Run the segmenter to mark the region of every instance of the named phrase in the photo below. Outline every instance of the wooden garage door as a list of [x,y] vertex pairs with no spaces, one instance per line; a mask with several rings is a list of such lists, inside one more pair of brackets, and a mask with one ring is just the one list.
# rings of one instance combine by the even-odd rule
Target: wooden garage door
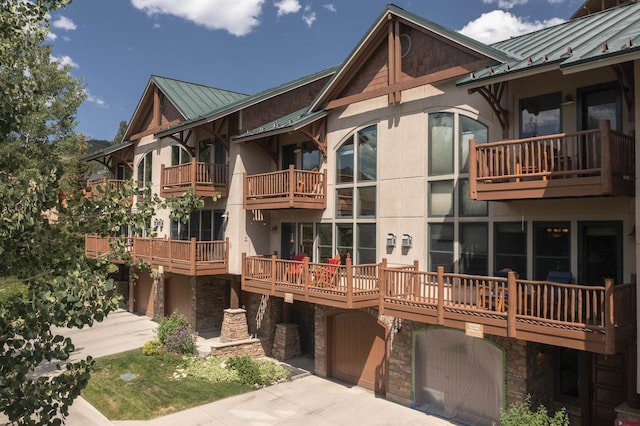
[[346,312],[329,317],[330,369],[329,375],[339,380],[358,385],[379,392],[385,392],[387,371],[386,354],[385,328],[379,324],[375,318],[365,313],[359,312]]
[[627,378],[624,366],[624,354],[609,355],[593,354],[592,370],[593,372],[592,382],[593,386],[591,409],[592,412],[591,425],[595,426],[610,425],[614,424],[616,417],[615,407],[626,400]]
[[135,286],[135,299],[134,309],[136,313],[145,315],[153,318],[154,312],[153,283],[153,280],[149,277],[141,276],[138,280]]

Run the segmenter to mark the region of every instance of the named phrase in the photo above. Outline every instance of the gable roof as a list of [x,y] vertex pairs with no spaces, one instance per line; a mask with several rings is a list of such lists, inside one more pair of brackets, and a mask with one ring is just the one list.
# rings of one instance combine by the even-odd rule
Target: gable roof
[[514,58],[508,62],[474,72],[458,81],[458,85],[485,84],[490,81],[498,81],[513,78],[523,72],[537,73],[552,69],[559,69],[566,73],[576,72],[583,69],[599,67],[614,63],[640,58],[640,3],[633,3],[589,15],[548,28],[493,44],[493,48],[497,49]]
[[169,128],[157,133],[157,137],[162,137],[184,130],[214,121],[228,115],[271,98],[303,86],[334,74],[338,67],[332,67],[327,69],[317,72],[260,92],[254,95],[244,97],[221,107],[209,109],[206,113]]
[[388,30],[387,23],[392,16],[397,17],[425,30],[433,33],[445,39],[495,61],[502,63],[513,59],[506,53],[457,32],[444,27],[405,10],[393,4],[389,4],[352,51],[323,91],[317,97],[310,107],[311,110],[317,110],[330,97],[332,93],[353,67],[357,66],[358,60],[361,56],[365,55],[367,47],[372,43],[382,34],[386,34]]
[[248,95],[240,93],[174,79],[160,76],[152,75],[150,81],[154,83],[187,120],[195,118],[221,107],[247,97]]

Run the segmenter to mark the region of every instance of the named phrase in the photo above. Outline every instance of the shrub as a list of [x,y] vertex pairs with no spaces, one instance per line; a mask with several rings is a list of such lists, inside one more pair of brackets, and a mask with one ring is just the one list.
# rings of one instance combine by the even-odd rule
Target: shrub
[[180,325],[175,331],[166,337],[164,347],[168,352],[182,354],[194,354],[196,351],[196,338],[194,335],[190,326]]
[[164,351],[162,343],[157,339],[152,339],[154,340],[147,341],[144,345],[142,349],[142,353],[147,356],[152,356],[162,354]]
[[233,356],[228,359],[226,363],[227,366],[237,371],[241,383],[249,385],[262,385],[262,386],[270,384],[269,380],[261,375],[260,370],[256,362],[248,355],[241,356]]
[[565,408],[560,409],[550,418],[546,408],[541,404],[536,411],[531,411],[531,396],[527,395],[524,402],[512,404],[507,410],[501,411],[500,418],[500,424],[503,426],[569,426],[569,419]]
[[174,311],[171,316],[163,318],[160,322],[156,333],[159,341],[168,352],[182,354],[194,354],[196,351],[196,338],[190,325],[186,317]]

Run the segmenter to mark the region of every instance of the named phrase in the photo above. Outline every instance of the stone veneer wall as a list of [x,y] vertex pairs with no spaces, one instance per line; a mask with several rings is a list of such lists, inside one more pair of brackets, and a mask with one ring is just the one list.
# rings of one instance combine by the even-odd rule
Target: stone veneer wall
[[272,349],[275,333],[275,328],[277,323],[281,322],[282,318],[282,306],[284,302],[282,298],[274,297],[269,297],[267,304],[267,308],[264,314],[260,328],[257,328],[257,324],[256,317],[262,296],[259,294],[250,294],[250,302],[247,308],[248,316],[248,328],[250,334],[255,334],[262,342],[264,351],[267,356],[271,356]]
[[257,339],[250,339],[245,341],[228,343],[229,344],[219,344],[211,347],[211,355],[216,356],[237,356],[248,355],[255,358],[265,357],[265,354],[262,343]]
[[194,329],[197,331],[215,328],[221,328],[225,309],[229,307],[228,292],[229,281],[227,280],[208,277],[196,278],[195,287],[195,292],[192,292],[192,318],[195,318],[195,325]]
[[152,274],[152,280],[153,284],[152,289],[152,294],[154,306],[153,313],[153,321],[159,321],[164,318],[165,304],[164,302],[165,288],[164,274],[159,274],[156,270],[157,275]]

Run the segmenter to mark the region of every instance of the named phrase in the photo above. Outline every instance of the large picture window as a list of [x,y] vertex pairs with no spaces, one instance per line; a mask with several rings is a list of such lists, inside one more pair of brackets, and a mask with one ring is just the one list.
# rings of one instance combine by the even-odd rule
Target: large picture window
[[377,151],[377,125],[372,125],[359,130],[345,140],[336,151],[336,220],[335,231],[336,251],[343,256],[349,255],[355,263],[376,263],[376,225],[375,221],[377,216],[377,168],[378,164]]
[[151,185],[152,181],[152,152],[147,152],[142,158],[138,164],[137,171],[137,176],[138,196],[143,197],[150,194],[146,194],[147,190],[146,189],[148,185]]
[[562,94],[559,92],[523,99],[520,102],[520,138],[530,138],[543,135],[557,134],[561,132],[561,113],[560,104],[562,100]]
[[224,239],[224,235],[222,211],[202,210],[191,212],[187,224],[177,220],[171,220],[170,235],[172,239],[181,240],[187,240],[194,238],[199,241],[219,241]]

